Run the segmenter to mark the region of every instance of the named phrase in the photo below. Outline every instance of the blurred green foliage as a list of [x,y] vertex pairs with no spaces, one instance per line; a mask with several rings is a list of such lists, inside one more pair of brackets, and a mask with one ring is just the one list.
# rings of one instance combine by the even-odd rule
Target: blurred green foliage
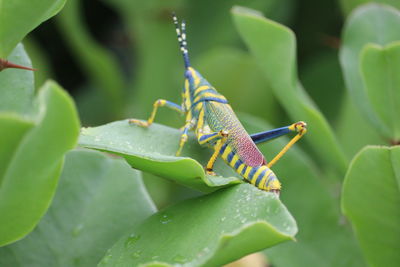
[[[273,266],[394,266],[398,263],[399,231],[399,167],[398,147],[375,146],[363,149],[367,145],[395,145],[399,143],[400,88],[398,74],[400,7],[397,1],[386,0],[379,4],[359,5],[372,1],[356,0],[329,0],[323,8],[312,1],[277,0],[187,1],[182,0],[162,1],[105,0],[100,1],[33,1],[13,0],[0,6],[0,57],[22,65],[40,69],[35,73],[10,69],[0,72],[0,247],[0,266],[94,266],[102,260],[100,265],[191,266],[219,266],[252,252],[263,250]],[[147,118],[155,100],[160,98],[179,103],[183,79],[183,65],[170,15],[173,10],[187,22],[187,36],[192,65],[228,99],[250,134],[302,120],[309,124],[309,132],[299,144],[288,152],[273,169],[283,184],[281,200],[246,184],[224,163],[218,159],[216,166],[217,177],[204,175],[203,167],[212,150],[200,147],[192,134],[181,158],[174,156],[180,135],[179,130],[156,124],[148,130],[129,125],[125,117]],[[101,41],[87,15],[93,6],[100,5],[119,19],[108,27]],[[155,121],[177,128],[182,126],[184,120],[171,111],[160,110]],[[63,8],[61,12],[51,23],[52,28],[41,42],[37,32],[23,40],[27,33]],[[259,147],[267,159],[271,159],[290,140],[285,137]],[[50,78],[78,82],[70,89],[78,107],[57,83],[44,81]],[[78,150],[65,153],[76,146],[79,125],[77,110],[83,126],[78,145],[108,153]],[[56,39],[60,39],[66,52],[58,56],[51,44]],[[96,22],[108,19],[99,14]],[[142,171],[133,171],[129,165]]]

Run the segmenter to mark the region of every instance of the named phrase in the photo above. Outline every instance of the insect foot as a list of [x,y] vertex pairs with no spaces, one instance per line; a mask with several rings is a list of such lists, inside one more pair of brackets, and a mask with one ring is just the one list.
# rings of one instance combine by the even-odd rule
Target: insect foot
[[136,119],[130,119],[129,122],[129,124],[133,124],[143,127],[148,127],[150,124],[149,125],[148,121],[144,121]]
[[216,174],[212,169],[206,168],[206,174],[209,175],[216,176]]
[[301,121],[300,121],[296,123],[295,124],[295,130],[299,133],[304,134],[307,130],[307,124],[305,122]]

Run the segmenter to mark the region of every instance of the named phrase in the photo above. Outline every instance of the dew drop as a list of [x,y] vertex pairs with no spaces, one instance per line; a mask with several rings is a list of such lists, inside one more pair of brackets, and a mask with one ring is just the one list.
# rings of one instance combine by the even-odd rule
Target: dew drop
[[161,223],[163,224],[167,224],[171,222],[172,221],[168,216],[167,214],[164,214],[160,220]]
[[108,264],[112,258],[112,254],[111,253],[107,254],[101,261],[100,264]]
[[178,254],[173,258],[173,261],[180,263],[184,263],[188,260],[183,256]]
[[137,251],[135,251],[131,253],[131,257],[134,259],[136,259],[140,258],[142,252],[139,250]]
[[125,243],[125,247],[128,248],[133,246],[140,238],[140,236],[138,235],[132,234],[126,239]]

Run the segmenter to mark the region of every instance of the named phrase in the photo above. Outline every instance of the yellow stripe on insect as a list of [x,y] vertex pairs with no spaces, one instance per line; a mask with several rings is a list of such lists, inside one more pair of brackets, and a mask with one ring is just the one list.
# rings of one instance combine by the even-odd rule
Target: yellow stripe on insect
[[253,176],[251,180],[251,184],[255,184],[256,181],[258,176],[264,169],[265,168],[259,167],[258,169]]
[[239,157],[235,154],[232,158],[232,159],[229,163],[230,166],[233,167],[234,167],[234,166],[239,159]]
[[200,87],[196,89],[194,93],[197,94],[205,90],[207,90],[211,88],[210,86],[204,85],[202,86],[200,86]]
[[266,181],[272,172],[271,170],[267,170],[267,171],[262,179],[259,184],[259,188],[263,189],[267,189],[266,186]]
[[203,93],[205,94],[201,94],[201,95],[196,97],[194,100],[194,102],[196,102],[203,98],[210,97],[219,99],[224,100],[226,100],[226,98],[220,95],[212,93]]
[[200,129],[203,127],[204,121],[204,109],[201,109],[198,120],[198,124],[197,128]]
[[245,166],[245,165],[243,162],[242,165],[241,163],[237,169],[237,171],[240,175],[242,171]]
[[191,67],[189,67],[189,69],[194,79],[194,83],[196,88],[199,84],[200,83],[200,79],[197,75],[195,70]]
[[222,158],[225,159],[227,159],[228,154],[232,151],[230,147],[228,145],[225,149],[224,153],[222,154]]
[[247,179],[250,172],[253,168],[254,167],[248,166],[247,167],[247,168],[244,174],[244,177]]

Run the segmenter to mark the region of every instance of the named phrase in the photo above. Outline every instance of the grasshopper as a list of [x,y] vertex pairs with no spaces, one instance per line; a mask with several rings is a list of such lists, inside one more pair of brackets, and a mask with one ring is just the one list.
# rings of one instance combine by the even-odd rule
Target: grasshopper
[[[301,121],[288,126],[250,135],[246,131],[236,116],[227,99],[221,94],[197,71],[190,66],[185,30],[186,26],[184,21],[179,25],[177,17],[173,13],[173,19],[180,48],[183,56],[185,69],[185,80],[182,95],[183,100],[181,105],[162,99],[156,101],[151,115],[147,121],[143,121],[130,118],[129,123],[148,128],[153,122],[158,108],[165,106],[185,115],[186,119],[183,127],[178,149],[175,155],[180,156],[183,147],[188,138],[188,130],[194,130],[199,144],[211,147],[214,151],[205,168],[207,175],[215,175],[213,167],[218,155],[240,175],[248,182],[263,190],[273,192],[279,195],[282,186],[271,168],[295,142],[299,140],[307,131],[306,123]],[[291,132],[298,133],[268,164],[256,145]]]

